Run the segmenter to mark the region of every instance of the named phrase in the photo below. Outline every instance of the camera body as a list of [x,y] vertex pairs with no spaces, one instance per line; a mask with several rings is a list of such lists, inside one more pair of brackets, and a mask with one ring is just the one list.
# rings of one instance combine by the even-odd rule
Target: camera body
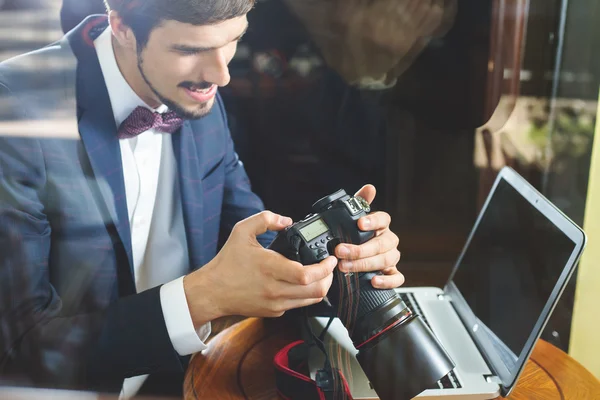
[[[332,281],[327,297],[336,315],[346,328],[353,343],[358,352],[356,358],[381,400],[410,399],[432,386],[454,368],[454,364],[441,344],[420,316],[412,312],[393,289],[375,289],[371,283],[373,277],[382,272],[344,273],[335,268]],[[358,219],[370,212],[370,206],[363,198],[348,196],[344,190],[340,190],[317,201],[312,207],[313,213],[279,233],[269,247],[290,259],[308,265],[317,263],[334,253],[335,247],[340,243],[363,244],[376,235],[371,231],[361,231],[357,224]]]
[[342,189],[317,201],[312,207],[313,212],[302,220],[295,223],[279,233],[269,248],[278,252],[289,259],[300,262],[305,265],[317,263],[334,254],[335,247],[342,242],[346,243],[361,244],[371,239],[375,234],[370,231],[359,231],[356,221],[370,212],[370,206],[364,199],[347,195],[345,191]]

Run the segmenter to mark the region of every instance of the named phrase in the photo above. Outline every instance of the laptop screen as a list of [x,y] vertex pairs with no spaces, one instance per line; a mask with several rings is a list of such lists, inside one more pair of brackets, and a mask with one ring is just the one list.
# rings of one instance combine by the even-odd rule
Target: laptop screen
[[501,178],[489,203],[453,277],[453,281],[477,318],[487,326],[512,352],[516,359],[521,353],[575,247],[575,243],[533,206],[508,183]]

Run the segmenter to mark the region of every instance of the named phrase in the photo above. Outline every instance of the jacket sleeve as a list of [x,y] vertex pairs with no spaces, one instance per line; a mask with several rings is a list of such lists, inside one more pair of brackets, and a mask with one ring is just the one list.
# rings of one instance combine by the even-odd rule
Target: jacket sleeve
[[[42,140],[8,135],[0,138],[0,380],[19,384],[107,391],[119,391],[125,377],[158,372],[179,372],[185,369],[185,360],[181,359],[173,348],[165,325],[160,302],[160,287],[135,295],[107,301],[107,307],[93,312],[77,313],[67,309],[54,285],[57,271],[49,262],[53,244],[53,228],[47,215],[48,187]],[[6,87],[0,81],[0,98],[14,100]],[[75,276],[79,266],[73,265],[67,269]],[[60,279],[71,279],[70,274]]]

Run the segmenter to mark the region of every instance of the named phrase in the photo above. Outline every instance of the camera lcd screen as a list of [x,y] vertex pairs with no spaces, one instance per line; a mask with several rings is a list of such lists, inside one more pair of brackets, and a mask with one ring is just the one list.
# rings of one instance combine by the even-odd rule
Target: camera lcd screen
[[328,231],[328,227],[321,218],[318,219],[305,227],[298,229],[306,241],[309,242],[311,241],[320,235]]

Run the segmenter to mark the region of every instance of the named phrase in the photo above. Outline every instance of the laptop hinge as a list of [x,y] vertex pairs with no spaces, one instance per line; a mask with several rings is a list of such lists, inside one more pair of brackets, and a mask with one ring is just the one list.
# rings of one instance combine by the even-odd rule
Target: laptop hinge
[[497,376],[493,375],[484,375],[486,382],[490,383],[494,383],[499,385],[503,384],[502,383],[501,379]]
[[442,293],[437,295],[438,300],[443,301],[447,301],[451,302],[452,300],[451,296],[447,294]]

